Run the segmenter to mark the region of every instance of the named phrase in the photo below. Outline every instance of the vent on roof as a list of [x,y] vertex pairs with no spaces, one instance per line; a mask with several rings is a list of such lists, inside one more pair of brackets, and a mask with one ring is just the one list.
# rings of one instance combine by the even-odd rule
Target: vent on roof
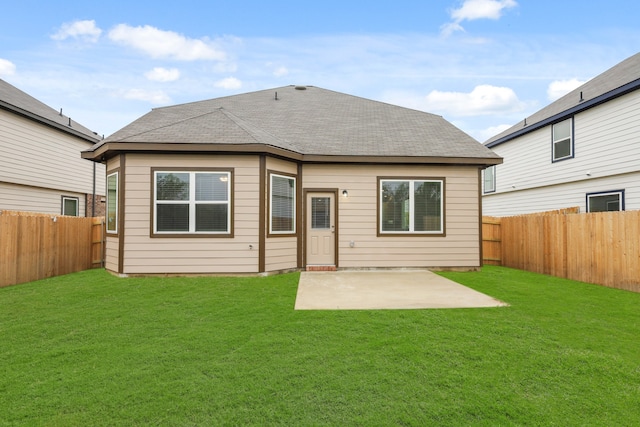
[[296,88],[294,89],[299,90],[305,90],[308,88],[305,86],[301,86],[299,85],[294,87]]

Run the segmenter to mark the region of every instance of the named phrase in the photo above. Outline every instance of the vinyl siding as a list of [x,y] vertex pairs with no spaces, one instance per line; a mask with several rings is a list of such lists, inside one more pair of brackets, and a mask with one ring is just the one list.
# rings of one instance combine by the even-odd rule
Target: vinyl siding
[[640,172],[635,172],[607,177],[597,178],[552,186],[492,195],[483,199],[483,214],[490,216],[505,216],[547,211],[578,206],[581,212],[587,212],[586,197],[587,193],[605,192],[617,190],[625,190],[625,210],[640,210]]
[[[81,157],[81,151],[88,149],[92,144],[83,140],[6,111],[0,109],[0,156],[2,160],[2,168],[0,168],[0,181],[26,185],[47,189],[55,189],[65,192],[71,192],[83,194],[93,194],[93,173],[94,163]],[[105,169],[103,164],[96,164],[96,194],[105,195]]]
[[118,270],[118,245],[119,239],[116,237],[112,237],[108,235],[106,237],[105,263],[105,267],[107,270],[117,272]]
[[[293,236],[279,237],[281,236],[267,236],[265,243],[265,268],[266,272],[293,269],[298,267],[297,262],[298,244],[297,237]],[[282,173],[292,175],[297,175],[297,164],[289,161],[267,157],[266,164],[266,170],[275,173]],[[267,200],[265,204],[267,219],[265,226],[268,232],[269,224],[269,201]],[[265,179],[265,186],[270,186],[268,173]],[[300,233],[302,224],[297,224],[296,231]],[[297,186],[303,185],[298,178],[295,182]],[[268,190],[265,188],[265,197],[268,197]]]
[[[126,158],[125,184],[126,188],[125,213],[124,274],[147,274],[162,273],[185,274],[231,273],[256,273],[258,266],[258,178],[259,165],[258,156],[215,156],[189,155],[179,156],[128,154]],[[152,201],[151,197],[151,167],[165,168],[213,168],[234,168],[234,194],[234,238],[177,237],[150,238]]]
[[[574,158],[552,163],[551,158],[551,126],[546,127],[492,148],[496,153],[504,158],[504,163],[496,166],[496,192],[487,194],[483,198],[483,214],[499,216],[543,211],[578,205],[584,210],[584,201],[574,192],[581,192],[586,188],[602,186],[592,181],[605,182],[608,189],[620,189],[633,184],[628,182],[628,174],[640,171],[640,146],[637,141],[640,134],[640,123],[637,119],[640,108],[640,91],[636,91],[580,113],[574,116]],[[640,204],[632,190],[627,197],[628,208]],[[574,187],[563,185],[574,182]],[[612,180],[600,181],[609,176]],[[536,188],[540,190],[527,191]]]
[[74,197],[78,199],[79,211],[79,216],[85,216],[86,206],[86,198],[84,194],[70,192],[62,192],[57,190],[12,184],[13,183],[0,182],[0,210],[8,210],[32,212],[60,215],[62,212],[62,197]]
[[[338,188],[339,199],[338,236],[339,268],[423,268],[427,267],[474,268],[479,266],[479,222],[478,175],[476,167],[423,166],[305,165],[303,171],[304,188]],[[445,177],[445,190],[446,236],[377,236],[377,197],[377,177]],[[344,189],[348,190],[348,198],[341,195]],[[355,247],[349,247],[352,240]]]

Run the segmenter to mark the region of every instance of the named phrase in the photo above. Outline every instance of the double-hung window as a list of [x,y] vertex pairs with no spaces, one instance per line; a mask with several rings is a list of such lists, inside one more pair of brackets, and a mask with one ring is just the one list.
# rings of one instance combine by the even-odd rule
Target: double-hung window
[[270,205],[269,209],[270,217],[270,234],[292,234],[296,232],[295,220],[296,212],[296,181],[295,177],[276,174],[272,173],[270,176]]
[[216,234],[229,235],[231,231],[231,185],[232,175],[230,171],[154,171],[154,233],[159,234]]
[[107,176],[107,185],[106,228],[107,233],[117,233],[118,229],[118,218],[117,214],[118,210],[118,173],[114,172]]
[[379,231],[380,235],[389,234],[444,234],[444,179],[390,179],[380,178],[379,183]]
[[573,120],[569,118],[552,126],[552,161],[556,161],[574,157],[573,150]]
[[495,165],[486,168],[483,172],[483,183],[484,193],[488,193],[495,192],[496,188]]

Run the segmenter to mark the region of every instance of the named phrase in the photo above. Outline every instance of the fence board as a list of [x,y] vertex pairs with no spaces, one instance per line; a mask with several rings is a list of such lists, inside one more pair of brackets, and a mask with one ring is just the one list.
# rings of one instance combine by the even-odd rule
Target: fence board
[[482,225],[483,253],[483,264],[490,265],[500,265],[502,256],[501,233],[501,223],[500,218],[488,217],[483,217]]
[[79,271],[91,268],[98,259],[96,267],[102,265],[101,257],[104,253],[103,246],[103,218],[91,218],[60,216],[27,212],[0,211],[0,286],[7,286]]
[[640,211],[606,212],[577,214],[577,209],[564,209],[566,210],[538,214],[499,218],[483,217],[483,252],[486,264],[490,254],[495,254],[498,250],[488,245],[496,243],[493,238],[495,231],[490,229],[488,224],[499,227],[501,251],[496,264],[546,274],[633,291],[640,292]]

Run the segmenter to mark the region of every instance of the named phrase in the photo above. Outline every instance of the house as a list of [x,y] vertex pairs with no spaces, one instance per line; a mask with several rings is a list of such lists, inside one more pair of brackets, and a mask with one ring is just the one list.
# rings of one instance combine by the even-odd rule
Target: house
[[504,158],[504,163],[489,168],[484,172],[483,211],[485,215],[505,216],[577,207],[583,212],[640,209],[640,52],[601,74],[502,133],[488,140],[485,145]]
[[82,157],[106,164],[108,194],[106,268],[120,274],[179,274],[264,273],[304,269],[315,270],[430,267],[474,270],[481,266],[480,221],[481,169],[501,162],[501,158],[439,116],[310,86],[288,86],[279,88],[155,109],[84,152]]
[[13,210],[79,216],[100,216],[104,213],[105,182],[105,166],[82,159],[80,153],[100,141],[98,135],[66,116],[18,89],[0,78],[0,210]]

